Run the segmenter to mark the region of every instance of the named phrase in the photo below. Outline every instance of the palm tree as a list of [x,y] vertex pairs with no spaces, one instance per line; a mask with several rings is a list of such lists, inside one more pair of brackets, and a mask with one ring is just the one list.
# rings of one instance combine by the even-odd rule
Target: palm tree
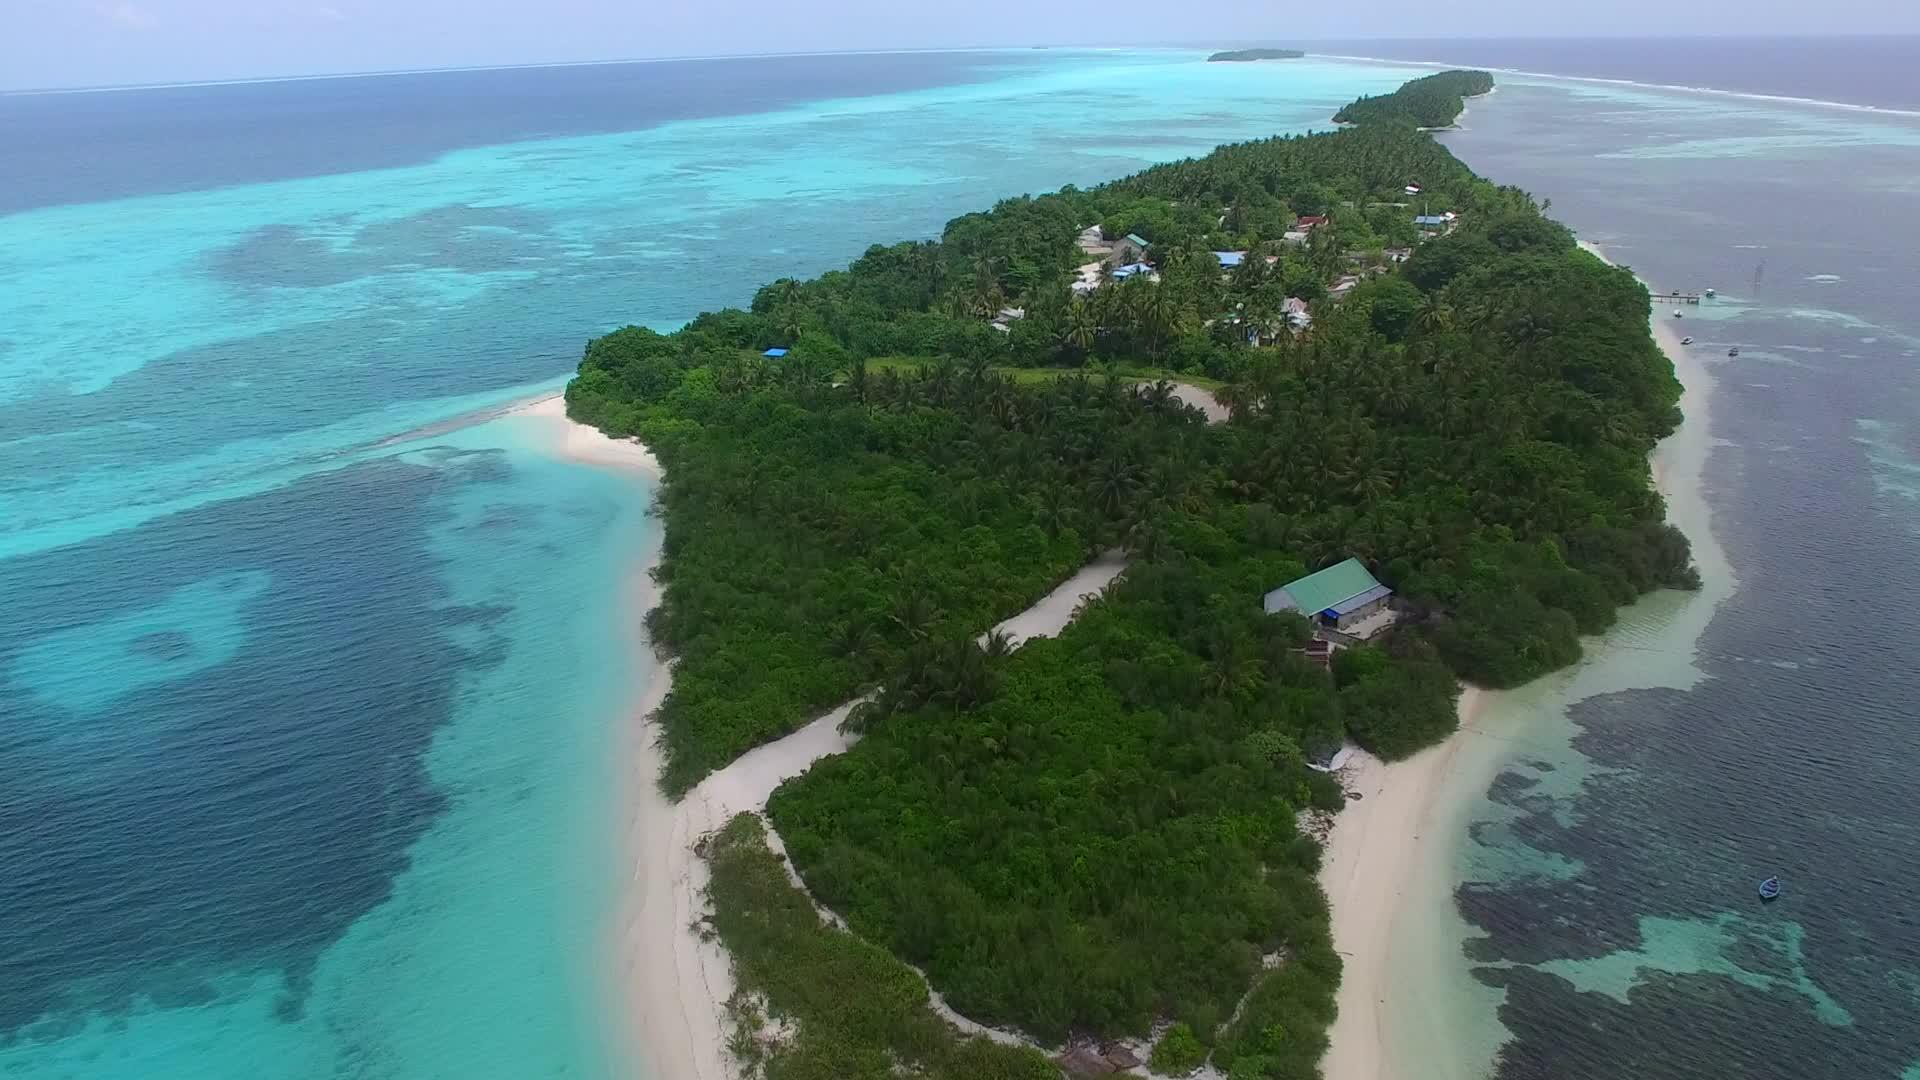
[[1074,348],[1083,357],[1091,353],[1099,332],[1099,320],[1093,305],[1083,298],[1074,298],[1068,309],[1064,334],[1066,342]]
[[987,318],[995,316],[1004,304],[1005,294],[1000,279],[1000,261],[982,256],[975,260],[972,294],[975,312]]
[[1169,545],[1169,539],[1162,523],[1162,508],[1156,505],[1148,508],[1128,522],[1123,535],[1124,545],[1130,554],[1143,562],[1155,562],[1165,554]]
[[1040,500],[1037,515],[1039,524],[1045,529],[1050,538],[1056,537],[1066,529],[1072,527],[1077,514],[1077,509],[1064,487],[1054,486],[1048,488]]
[[1017,421],[1019,398],[1012,378],[1000,378],[993,380],[984,400],[989,413],[1002,428],[1012,429]]
[[1138,470],[1118,456],[1109,456],[1103,459],[1091,485],[1091,493],[1097,507],[1105,512],[1109,519],[1119,519],[1131,502],[1140,482]]
[[927,639],[937,614],[931,598],[922,590],[914,588],[897,598],[890,620],[912,641],[923,641]]
[[938,297],[947,277],[945,264],[940,256],[940,248],[937,243],[929,241],[915,245],[912,254],[914,273],[920,284],[921,298],[918,307],[924,310]]
[[1011,638],[1005,631],[994,629],[987,634],[981,645],[982,656],[989,662],[998,661],[1010,655],[1016,647]]
[[1172,383],[1165,379],[1160,379],[1142,388],[1140,395],[1142,402],[1149,411],[1157,413],[1167,413],[1184,406],[1179,400]]
[[1176,329],[1177,313],[1168,290],[1149,284],[1135,301],[1135,319],[1140,330],[1147,340],[1150,352],[1158,355],[1167,337]]
[[858,664],[878,645],[878,638],[871,625],[864,619],[857,616],[849,620],[835,624],[831,629],[829,637],[829,648],[834,655]]
[[924,370],[928,398],[936,406],[946,404],[953,389],[957,374],[957,366],[952,356],[942,356],[934,365]]
[[1210,662],[1206,678],[1206,688],[1215,697],[1225,699],[1239,697],[1256,689],[1260,684],[1265,664],[1252,653],[1244,639],[1224,627],[1216,626],[1206,642],[1206,651]]
[[869,374],[865,357],[856,357],[849,367],[847,384],[856,401],[863,403],[867,401],[869,390]]
[[1393,489],[1392,476],[1377,462],[1370,461],[1355,470],[1352,482],[1352,493],[1358,497],[1371,500],[1383,498],[1391,494]]
[[1413,322],[1415,329],[1423,336],[1434,336],[1452,329],[1456,320],[1452,308],[1437,294],[1429,294],[1424,299],[1416,311]]

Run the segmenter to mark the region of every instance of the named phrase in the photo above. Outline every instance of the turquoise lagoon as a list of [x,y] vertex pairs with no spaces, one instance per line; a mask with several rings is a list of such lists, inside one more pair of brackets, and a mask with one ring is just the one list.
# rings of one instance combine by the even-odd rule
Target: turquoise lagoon
[[0,219],[0,828],[0,1075],[10,1078],[599,1077],[631,1073],[603,959],[619,882],[616,749],[652,668],[636,660],[637,618],[618,587],[652,539],[644,481],[557,460],[529,420],[499,407],[558,388],[588,337],[629,322],[669,328],[703,309],[747,300],[757,283],[838,265],[874,241],[934,235],[947,218],[1009,195],[1101,180],[1226,141],[1323,126],[1339,102],[1398,84],[1409,69],[1319,62],[1211,66],[1182,51],[774,59],[781,97],[743,90],[739,63],[677,69],[674,98],[645,90],[668,66],[512,71],[0,99],[0,117],[25,163]]

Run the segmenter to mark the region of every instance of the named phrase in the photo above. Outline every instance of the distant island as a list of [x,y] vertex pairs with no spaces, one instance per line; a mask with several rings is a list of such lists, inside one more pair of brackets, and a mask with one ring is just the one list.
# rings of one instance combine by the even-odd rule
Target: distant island
[[1297,59],[1306,56],[1305,51],[1290,49],[1266,48],[1249,49],[1217,52],[1208,57],[1208,62],[1249,62],[1253,61]]
[[1342,108],[1333,118],[1337,123],[1350,124],[1378,121],[1402,121],[1424,128],[1443,128],[1452,126],[1465,108],[1465,99],[1490,93],[1494,85],[1492,75],[1486,71],[1454,69],[1409,81],[1390,94],[1363,97]]
[[[1509,687],[1578,661],[1582,643],[1648,590],[1697,585],[1688,549],[1649,483],[1648,452],[1680,422],[1675,371],[1649,334],[1647,290],[1630,274],[1589,255],[1522,190],[1481,179],[1417,126],[1449,122],[1489,76],[1451,71],[1342,108],[1343,131],[1235,144],[1099,186],[1010,199],[950,221],[939,239],[872,246],[842,271],[766,284],[746,308],[705,313],[671,335],[631,326],[591,342],[565,400],[574,419],[647,443],[665,466],[663,600],[646,619],[652,643],[676,663],[655,723],[669,792],[712,871],[705,897],[678,899],[732,955],[728,1050],[766,1075],[1043,1080],[1137,1068],[1182,1077],[1204,1065],[1235,1080],[1296,1080],[1317,1075],[1341,978],[1312,826],[1349,799],[1330,769],[1349,741],[1392,761],[1444,740],[1457,728],[1460,682]],[[1066,584],[1063,609],[1035,641],[988,630]],[[1017,1046],[965,1034],[929,1010],[928,982],[964,1017],[1027,1037]],[[705,984],[685,979],[669,997],[679,1024]],[[1111,568],[1083,591],[1076,576]]]

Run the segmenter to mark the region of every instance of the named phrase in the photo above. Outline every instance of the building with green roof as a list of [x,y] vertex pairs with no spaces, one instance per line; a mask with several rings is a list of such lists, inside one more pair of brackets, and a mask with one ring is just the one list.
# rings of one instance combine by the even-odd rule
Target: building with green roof
[[1264,598],[1264,610],[1270,614],[1282,611],[1297,611],[1318,625],[1344,631],[1387,608],[1393,592],[1377,580],[1358,559],[1350,558],[1342,562],[1303,577],[1271,591]]

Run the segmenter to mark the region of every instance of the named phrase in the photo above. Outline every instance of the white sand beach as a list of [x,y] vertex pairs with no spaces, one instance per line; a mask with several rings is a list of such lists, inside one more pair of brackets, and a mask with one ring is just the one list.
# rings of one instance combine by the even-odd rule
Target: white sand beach
[[568,420],[563,396],[555,394],[516,407],[508,414],[536,417],[549,424],[555,453],[571,460],[616,468],[635,468],[656,479],[663,475],[659,463],[650,449],[635,439],[620,439],[609,436],[595,428]]
[[1334,947],[1343,957],[1343,975],[1336,1002],[1338,1011],[1323,1069],[1326,1080],[1381,1080],[1394,1075],[1386,1070],[1381,1009],[1385,989],[1400,975],[1389,947],[1394,922],[1411,888],[1426,884],[1415,879],[1416,856],[1425,836],[1435,836],[1437,800],[1467,794],[1466,786],[1446,783],[1487,693],[1469,686],[1458,703],[1461,733],[1402,762],[1389,764],[1361,750],[1337,774],[1346,790],[1361,797],[1338,813],[1324,855],[1320,879],[1331,906]]
[[[1472,812],[1502,768],[1528,745],[1569,736],[1566,707],[1593,694],[1656,686],[1687,687],[1699,678],[1692,653],[1714,610],[1738,584],[1712,532],[1703,476],[1711,440],[1709,413],[1712,380],[1697,353],[1681,345],[1671,326],[1650,314],[1651,331],[1683,382],[1683,425],[1650,455],[1651,478],[1668,503],[1668,519],[1689,537],[1704,586],[1697,593],[1655,593],[1624,612],[1616,630],[1583,643],[1587,656],[1576,666],[1512,691],[1465,690],[1460,703],[1461,729],[1444,743],[1392,765],[1361,754],[1341,772],[1346,788],[1363,796],[1336,816],[1320,875],[1331,904],[1334,945],[1343,956],[1344,972],[1323,1072],[1326,1080],[1479,1080],[1487,1075],[1502,1036],[1493,1017],[1501,995],[1471,979],[1460,948],[1472,932],[1454,906],[1453,893]],[[1604,259],[1602,251],[1583,241],[1581,247]]]

